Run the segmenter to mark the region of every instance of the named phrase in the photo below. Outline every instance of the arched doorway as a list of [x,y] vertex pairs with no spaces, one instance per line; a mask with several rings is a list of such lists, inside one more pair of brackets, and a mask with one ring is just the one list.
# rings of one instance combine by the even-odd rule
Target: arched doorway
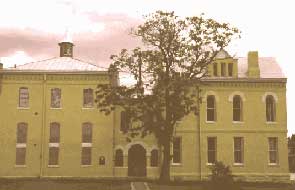
[[146,176],[146,151],[143,146],[139,145],[140,144],[136,144],[131,146],[128,152],[128,176],[138,177],[142,177]]

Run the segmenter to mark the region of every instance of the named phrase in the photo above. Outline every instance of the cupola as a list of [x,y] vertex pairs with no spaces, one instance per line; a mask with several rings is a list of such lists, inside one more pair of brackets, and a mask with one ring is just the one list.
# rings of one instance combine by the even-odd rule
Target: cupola
[[58,44],[60,47],[60,57],[73,57],[73,47],[74,45],[71,37],[68,31],[67,30],[63,40]]

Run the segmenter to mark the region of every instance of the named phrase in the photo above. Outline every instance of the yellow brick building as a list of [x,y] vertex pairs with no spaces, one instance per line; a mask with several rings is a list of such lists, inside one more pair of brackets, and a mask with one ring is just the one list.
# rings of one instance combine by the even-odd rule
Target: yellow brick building
[[[143,139],[138,137],[126,142],[126,135],[121,132],[125,122],[119,109],[107,116],[99,112],[94,103],[95,89],[97,84],[110,82],[117,83],[117,76],[110,78],[107,71],[89,63],[73,58],[73,42],[64,41],[60,43],[60,57],[26,64],[6,69],[1,64],[0,71],[0,169],[0,177],[42,177],[121,178],[141,176],[151,178],[158,178],[160,171],[161,149],[152,135]],[[257,52],[249,52],[248,58],[233,58],[223,49],[217,56],[215,63],[209,66],[209,77],[203,79],[204,83],[200,88],[202,100],[199,117],[190,114],[177,124],[174,141],[171,145],[173,157],[171,165],[171,175],[173,179],[195,180],[206,179],[210,173],[210,166],[216,161],[222,161],[231,167],[234,175],[244,180],[285,180],[289,179],[287,152],[286,93],[286,80],[275,60],[271,58],[259,58]]]

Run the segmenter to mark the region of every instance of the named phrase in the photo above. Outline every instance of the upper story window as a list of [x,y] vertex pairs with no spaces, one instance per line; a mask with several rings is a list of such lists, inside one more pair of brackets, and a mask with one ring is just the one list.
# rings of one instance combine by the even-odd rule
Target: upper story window
[[216,121],[216,109],[215,96],[213,95],[208,95],[207,98],[207,121]]
[[226,64],[225,63],[221,63],[221,76],[226,76]]
[[83,92],[83,107],[88,108],[92,108],[94,104],[94,102],[93,89],[89,88],[88,89],[84,89]]
[[29,91],[27,87],[23,87],[19,88],[19,107],[24,108],[28,108],[29,106]]
[[275,121],[276,113],[276,109],[275,100],[273,96],[271,95],[267,95],[266,98],[266,121],[270,122],[274,122]]
[[92,124],[90,123],[83,123],[82,128],[82,143],[92,143]]
[[51,90],[51,108],[60,108],[61,106],[61,89],[59,88],[54,88],[52,89]]
[[242,100],[240,96],[239,95],[235,95],[233,98],[233,121],[242,121]]
[[49,142],[52,143],[59,143],[60,141],[60,124],[55,122],[53,123],[51,123],[50,126],[50,137]]
[[214,63],[213,64],[213,76],[217,76],[218,74],[218,67],[216,62]]
[[130,121],[129,115],[127,111],[122,111],[121,114],[121,118],[120,129],[122,132],[126,132],[128,130]]
[[173,161],[172,163],[176,164],[180,164],[181,162],[181,137],[174,137],[173,140],[173,157],[172,161]]
[[117,149],[115,153],[115,166],[118,167],[123,167],[123,151],[121,149]]
[[228,63],[228,76],[232,77],[233,75],[233,63]]
[[28,126],[27,123],[18,123],[17,128],[17,141],[18,145],[20,143],[27,143],[27,132],[28,128],[27,130]]

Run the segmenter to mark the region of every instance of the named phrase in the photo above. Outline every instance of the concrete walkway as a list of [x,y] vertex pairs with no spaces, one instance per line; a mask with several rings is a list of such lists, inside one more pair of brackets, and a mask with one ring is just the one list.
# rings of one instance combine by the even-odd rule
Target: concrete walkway
[[150,189],[147,183],[145,182],[131,182],[131,190],[150,190]]

